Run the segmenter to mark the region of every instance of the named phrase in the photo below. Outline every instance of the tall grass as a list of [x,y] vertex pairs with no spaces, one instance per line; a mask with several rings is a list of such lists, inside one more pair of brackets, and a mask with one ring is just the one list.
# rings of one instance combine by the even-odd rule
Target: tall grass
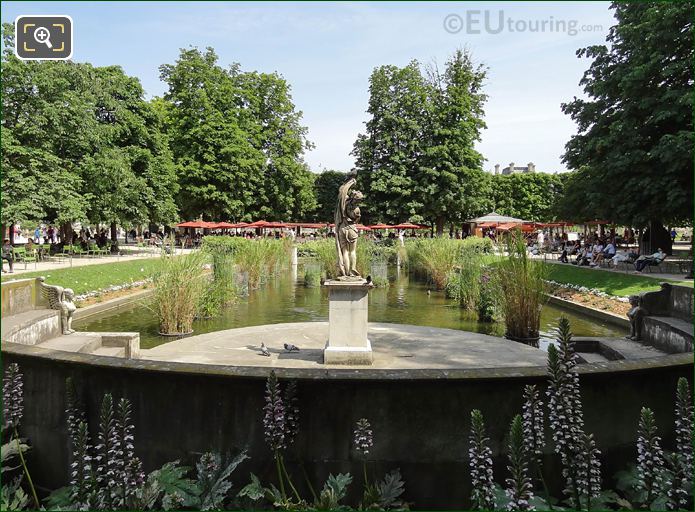
[[203,317],[211,317],[219,315],[222,310],[236,300],[238,294],[235,280],[234,265],[232,255],[223,251],[211,250],[212,262],[212,275],[200,300],[198,316]]
[[409,266],[414,272],[424,274],[436,289],[444,289],[450,276],[462,259],[462,240],[436,238],[434,239],[426,239],[408,240],[406,244]]
[[539,337],[540,316],[542,307],[546,300],[546,282],[548,271],[546,264],[540,261],[532,260],[528,255],[525,240],[520,232],[514,232],[509,238],[507,244],[508,255],[498,262],[494,268],[493,277],[497,298],[504,316],[507,337],[519,339],[530,339]]
[[203,265],[206,259],[205,255],[199,252],[195,252],[187,255],[175,257],[167,256],[162,256],[162,267],[153,275],[154,292],[150,307],[155,313],[159,321],[160,332],[164,334],[182,334],[191,332],[193,328],[193,322],[198,312],[199,303],[206,289],[207,279]]
[[477,309],[481,295],[481,281],[483,273],[483,262],[481,257],[477,252],[464,249],[462,252],[462,257],[457,266],[447,277],[446,288],[446,292],[447,296],[456,300],[460,307],[472,311]]
[[409,268],[416,273],[422,274],[433,284],[436,289],[445,289],[450,280],[457,281],[451,283],[451,289],[471,281],[479,271],[478,267],[483,264],[483,255],[493,253],[493,247],[492,240],[485,238],[470,237],[463,240],[444,238],[428,238],[405,241],[406,258]]
[[247,274],[249,288],[257,288],[273,275],[288,267],[290,260],[290,252],[293,244],[290,239],[277,240],[273,239],[248,239],[237,237],[204,237],[203,242],[203,248],[213,254],[226,254],[234,264],[238,272]]

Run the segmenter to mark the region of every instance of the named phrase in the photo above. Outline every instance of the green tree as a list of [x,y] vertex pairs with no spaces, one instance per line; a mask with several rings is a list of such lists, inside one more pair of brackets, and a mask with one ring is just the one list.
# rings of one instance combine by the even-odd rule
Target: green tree
[[144,100],[144,92],[138,79],[126,75],[119,66],[112,66],[103,68],[86,68],[94,74],[95,92],[95,110],[98,123],[99,145],[98,151],[85,157],[79,168],[90,199],[87,215],[91,223],[110,223],[114,239],[116,224],[170,223],[176,220],[177,210],[174,200],[178,185],[167,143],[160,131],[161,125],[158,112],[154,105]]
[[370,95],[368,111],[371,117],[366,124],[366,133],[358,136],[352,153],[356,159],[359,185],[365,193],[368,204],[363,218],[368,221],[398,222],[422,217],[424,203],[417,193],[416,171],[421,163],[424,111],[427,101],[427,88],[417,61],[413,61],[403,68],[392,66],[382,66],[375,69],[370,78]]
[[366,124],[366,133],[359,135],[353,150],[360,183],[367,195],[366,218],[394,222],[427,220],[436,225],[440,235],[446,222],[460,221],[484,212],[489,206],[489,178],[482,170],[483,157],[473,148],[485,126],[482,116],[486,95],[481,91],[486,69],[475,65],[469,52],[458,49],[447,62],[443,73],[434,67],[424,77],[418,62],[413,61],[405,67],[383,66],[375,69],[370,78],[369,120]]
[[339,188],[346,179],[346,174],[342,172],[333,170],[325,170],[316,176],[314,186],[317,203],[317,207],[314,214],[314,219],[318,222],[333,222],[333,217],[336,206],[337,194]]
[[181,188],[177,199],[186,218],[194,218],[202,215],[207,219],[249,220],[261,217],[278,220],[300,217],[314,209],[313,177],[303,159],[303,152],[311,146],[306,137],[306,129],[300,124],[301,112],[295,110],[286,81],[277,74],[243,73],[237,63],[225,70],[217,64],[218,58],[213,49],[208,47],[203,53],[196,48],[182,50],[175,64],[165,64],[160,67],[161,78],[170,86],[162,101],[157,101],[157,108],[162,112]]
[[75,220],[113,224],[149,220],[165,222],[175,219],[176,209],[173,199],[176,183],[166,142],[160,134],[157,113],[144,99],[144,92],[138,80],[125,75],[119,66],[98,68],[85,63],[63,62],[21,62],[13,54],[14,39],[12,27],[5,24],[2,83],[3,109],[2,127],[3,175],[2,216],[3,224],[25,221],[56,221],[67,226]]
[[606,45],[592,46],[578,50],[577,56],[594,59],[581,81],[588,99],[577,98],[561,107],[578,124],[578,133],[567,143],[563,161],[576,170],[576,181],[583,180],[586,185],[568,188],[567,195],[583,194],[583,202],[596,216],[627,225],[644,226],[651,223],[692,224],[693,192],[693,6],[692,2],[616,2],[611,5],[618,23],[610,29]]
[[254,195],[256,201],[251,208],[260,217],[280,220],[301,219],[317,207],[313,189],[314,177],[303,159],[304,151],[314,147],[307,139],[307,128],[301,125],[302,112],[296,109],[291,97],[289,84],[275,72],[271,74],[252,72],[242,73],[236,72],[233,77],[240,85],[252,116],[251,130],[254,148],[260,150],[265,158],[262,170],[262,184],[258,194]]
[[489,206],[487,190],[488,178],[482,169],[483,157],[474,147],[475,142],[480,140],[480,133],[486,126],[483,120],[484,106],[487,96],[481,91],[487,70],[481,65],[475,65],[470,52],[458,49],[446,63],[444,72],[440,73],[435,65],[430,71],[427,86],[428,94],[422,162],[418,169],[418,196],[422,198],[424,217],[434,221],[438,235],[442,234],[445,221],[462,221],[484,213]]
[[86,219],[87,198],[81,193],[82,181],[77,170],[83,155],[92,153],[97,143],[95,129],[97,124],[88,98],[80,92],[87,88],[82,66],[69,62],[22,62],[14,56],[14,26],[3,24],[4,51],[2,57],[2,145],[3,171],[2,224],[8,224],[46,219],[62,222]]
[[[508,175],[497,175],[491,176],[492,199],[495,211],[501,214],[532,221],[553,221],[556,214],[555,206],[562,203],[563,180],[557,175],[542,173],[516,173]],[[562,220],[575,220],[571,218],[563,217]]]

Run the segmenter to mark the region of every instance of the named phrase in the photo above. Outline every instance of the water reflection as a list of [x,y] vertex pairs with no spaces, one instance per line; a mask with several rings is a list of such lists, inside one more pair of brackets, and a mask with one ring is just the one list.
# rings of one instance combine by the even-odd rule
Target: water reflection
[[[282,277],[271,281],[259,290],[251,291],[248,296],[227,310],[222,317],[197,320],[194,324],[195,334],[199,334],[238,327],[287,322],[324,321],[328,319],[328,301],[326,291],[319,287],[309,288],[303,286],[304,269],[301,264],[297,273],[288,272]],[[389,270],[390,287],[373,289],[370,293],[369,308],[369,321],[410,324],[464,330],[499,336],[504,336],[504,325],[500,323],[478,323],[475,315],[462,310],[445,297],[443,292],[433,291],[428,295],[428,285],[415,279],[410,279],[407,273],[394,268]],[[157,335],[158,325],[153,313],[141,303],[132,307],[98,319],[76,324],[76,328],[83,331],[136,331],[141,333],[141,346],[146,349],[172,340]],[[559,316],[564,315],[570,319],[574,334],[578,336],[618,336],[624,334],[614,327],[547,304],[542,311],[540,348],[545,349],[554,339]]]

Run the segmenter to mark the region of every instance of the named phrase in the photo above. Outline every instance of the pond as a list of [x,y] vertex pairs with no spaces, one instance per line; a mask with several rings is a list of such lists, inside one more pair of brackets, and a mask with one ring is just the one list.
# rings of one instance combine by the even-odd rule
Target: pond
[[[328,321],[328,303],[327,292],[319,287],[309,288],[304,286],[302,264],[297,272],[288,272],[283,276],[272,280],[262,288],[251,291],[249,295],[224,311],[221,317],[197,320],[194,324],[194,334],[200,334],[233,328],[290,322]],[[441,292],[432,291],[428,294],[427,284],[395,268],[389,268],[390,286],[371,290],[369,298],[369,321],[408,324],[463,330],[500,336],[504,334],[504,323],[480,323],[473,314],[463,311]],[[75,324],[76,329],[83,331],[122,331],[141,332],[141,348],[150,348],[173,340],[158,335],[158,323],[152,311],[143,303],[136,303],[115,313],[86,319]],[[578,336],[621,336],[625,334],[621,329],[549,304],[542,309],[540,348],[545,348],[555,337],[554,332],[559,318],[562,314],[569,318],[573,333]]]

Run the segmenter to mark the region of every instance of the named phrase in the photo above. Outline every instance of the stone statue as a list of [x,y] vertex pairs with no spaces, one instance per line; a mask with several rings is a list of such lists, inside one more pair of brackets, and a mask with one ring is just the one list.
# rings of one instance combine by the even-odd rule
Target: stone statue
[[349,190],[356,182],[356,173],[353,169],[339,189],[335,217],[336,244],[338,255],[338,263],[339,275],[338,279],[347,280],[361,277],[356,268],[356,248],[358,233],[356,225],[360,219],[360,209],[358,205],[364,196],[359,190]]
[[643,318],[647,315],[647,311],[642,305],[642,300],[641,296],[635,295],[629,296],[629,301],[632,307],[627,313],[630,323],[630,334],[625,338],[635,341],[640,341],[642,338]]
[[66,335],[76,332],[72,329],[72,324],[73,316],[77,308],[74,303],[74,293],[72,289],[68,288],[64,288],[54,285],[45,285],[45,277],[38,277],[42,295],[47,301],[50,309],[60,310],[61,314],[61,321],[62,333]]

